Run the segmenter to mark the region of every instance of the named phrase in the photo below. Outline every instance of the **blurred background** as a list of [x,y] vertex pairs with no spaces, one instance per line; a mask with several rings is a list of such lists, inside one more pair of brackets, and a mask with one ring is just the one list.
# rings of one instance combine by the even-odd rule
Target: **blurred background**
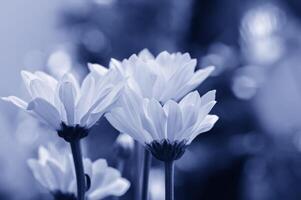
[[[212,77],[198,88],[201,93],[213,89],[217,90],[217,104],[212,112],[221,117],[213,130],[198,137],[189,147],[183,158],[176,163],[176,199],[205,200],[301,200],[301,194],[301,63],[301,0],[187,0],[183,1],[165,0],[84,0],[46,1],[30,0],[24,1],[12,0],[1,2],[0,13],[0,96],[14,95],[26,97],[25,89],[21,81],[20,70],[25,69],[30,71],[43,70],[57,77],[70,70],[80,79],[88,72],[86,62],[97,63],[107,66],[111,57],[118,59],[123,59],[145,48],[156,54],[164,50],[171,52],[189,52],[193,58],[198,58],[198,69],[213,64],[217,67]],[[0,199],[11,200],[46,200],[51,198],[45,189],[36,182],[26,164],[26,159],[37,156],[37,146],[50,142],[61,143],[55,133],[44,129],[32,119],[12,106],[4,102],[0,102]],[[118,133],[102,118],[85,141],[85,155],[94,160],[101,157],[107,158],[111,166],[116,166],[117,154],[114,143]],[[164,200],[164,176],[161,164],[154,161],[152,172],[150,190],[151,200]],[[135,192],[132,187],[122,199],[133,200]],[[124,175],[131,180],[129,165],[125,165]],[[130,164],[130,159],[125,163]]]

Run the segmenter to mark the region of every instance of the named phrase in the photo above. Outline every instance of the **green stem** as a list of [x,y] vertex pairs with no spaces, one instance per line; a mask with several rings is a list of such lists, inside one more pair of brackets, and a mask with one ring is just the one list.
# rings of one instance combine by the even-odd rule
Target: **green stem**
[[72,141],[70,143],[73,157],[75,169],[77,182],[77,199],[80,200],[85,200],[85,189],[86,191],[85,182],[85,177],[83,163],[82,154],[81,152],[80,139]]
[[147,200],[148,198],[148,190],[149,174],[151,166],[151,156],[150,152],[146,149],[144,151],[144,159],[143,168],[142,185],[142,196],[141,200]]
[[174,161],[166,161],[165,164],[165,200],[174,200]]

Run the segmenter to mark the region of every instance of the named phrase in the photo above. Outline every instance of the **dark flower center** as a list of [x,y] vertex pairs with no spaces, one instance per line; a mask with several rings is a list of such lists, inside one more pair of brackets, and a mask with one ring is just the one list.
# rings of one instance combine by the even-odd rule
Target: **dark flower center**
[[88,129],[77,124],[78,125],[73,126],[69,126],[62,122],[61,125],[61,129],[59,130],[57,130],[58,135],[68,142],[81,139],[87,136],[89,131],[89,129]]
[[153,156],[159,160],[164,161],[172,161],[177,160],[182,157],[185,152],[186,148],[187,144],[186,146],[187,141],[186,140],[180,141],[176,141],[170,142],[169,140],[165,139],[164,140],[158,141],[154,141],[149,144],[146,144],[146,148],[151,152]]

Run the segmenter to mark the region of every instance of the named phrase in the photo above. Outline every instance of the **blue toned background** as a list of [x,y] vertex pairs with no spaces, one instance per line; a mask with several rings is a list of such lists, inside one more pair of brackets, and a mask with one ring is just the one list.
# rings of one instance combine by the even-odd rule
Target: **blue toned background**
[[[176,199],[205,200],[301,200],[301,33],[301,2],[297,0],[188,0],[184,1],[164,0],[86,0],[46,1],[30,0],[24,1],[12,0],[1,2],[0,13],[0,96],[14,95],[26,97],[19,72],[23,69],[31,71],[44,70],[56,77],[71,69],[80,80],[88,72],[86,63],[91,62],[107,65],[111,57],[122,59],[145,48],[156,54],[164,50],[171,52],[188,52],[197,59],[199,68],[215,64],[216,70],[212,77],[199,87],[200,93],[217,88],[217,104],[212,112],[221,117],[212,131],[199,136],[188,149],[186,155],[176,164]],[[0,199],[11,200],[46,200],[51,198],[46,191],[35,181],[26,163],[27,158],[36,157],[37,147],[50,141],[60,143],[54,132],[46,131],[32,119],[5,102],[0,102]],[[112,167],[117,163],[113,144],[118,134],[103,118],[85,141],[85,154],[94,160],[100,157],[107,158]],[[150,183],[151,200],[164,200],[162,164],[154,162]],[[131,190],[121,199],[132,200],[135,191]],[[130,179],[130,161],[124,175]]]

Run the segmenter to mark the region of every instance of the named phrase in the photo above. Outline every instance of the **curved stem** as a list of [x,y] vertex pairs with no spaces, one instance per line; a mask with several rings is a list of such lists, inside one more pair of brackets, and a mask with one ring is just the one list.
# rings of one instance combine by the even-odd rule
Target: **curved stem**
[[144,157],[143,168],[142,185],[142,196],[141,200],[147,200],[148,198],[148,189],[149,175],[151,164],[151,156],[150,152],[146,149],[144,151]]
[[75,140],[70,142],[72,152],[74,163],[76,175],[77,183],[77,199],[80,200],[84,200],[85,198],[85,189],[86,191],[85,184],[85,177],[83,163],[82,155],[81,151],[80,140]]
[[166,161],[165,164],[165,200],[174,200],[174,161]]

